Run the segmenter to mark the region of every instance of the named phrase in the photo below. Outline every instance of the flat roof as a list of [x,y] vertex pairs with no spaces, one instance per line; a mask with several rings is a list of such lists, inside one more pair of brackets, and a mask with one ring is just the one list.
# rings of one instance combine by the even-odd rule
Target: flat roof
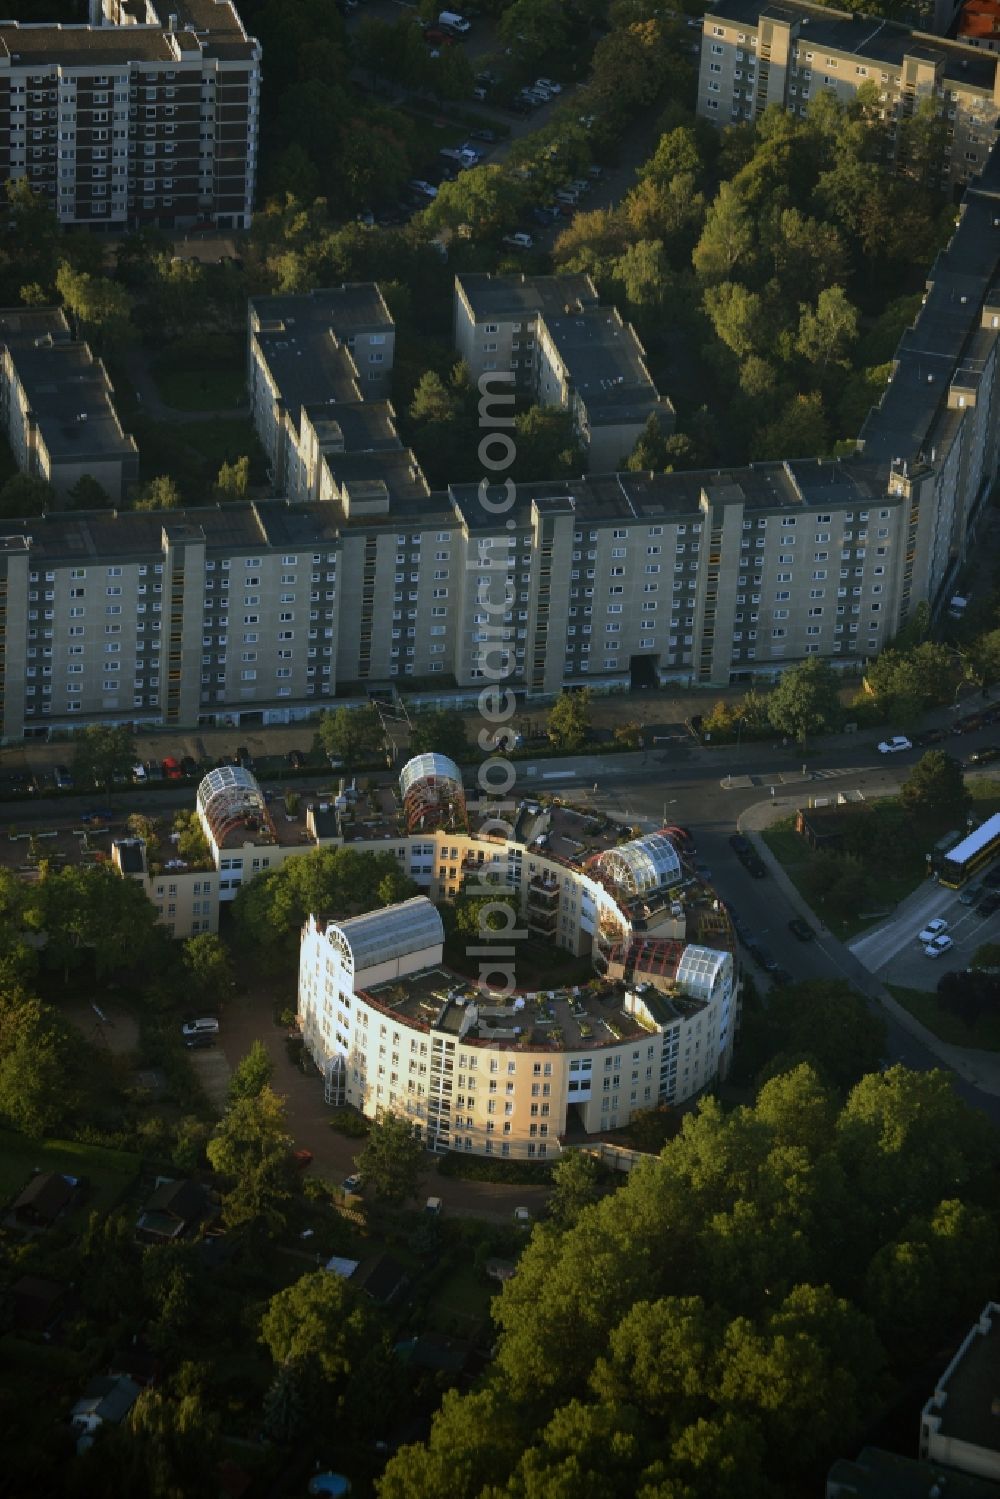
[[262,548],[333,548],[339,544],[336,507],[323,503],[297,504],[282,499],[244,503],[232,503],[166,512],[101,511],[85,512],[53,512],[18,520],[0,520],[0,546],[12,538],[29,537],[31,554],[55,561],[94,563],[112,558],[146,561],[161,559],[164,530],[173,536],[185,530],[195,539],[203,538],[213,556]]
[[585,405],[591,425],[617,423],[631,418],[643,420],[657,406],[669,407],[662,403],[644,362],[644,352],[633,330],[613,307],[587,306],[571,312],[545,313],[545,328],[574,389]]
[[774,0],[766,5],[754,0],[720,0],[707,11],[706,21],[716,18],[751,27],[766,19],[801,26],[800,40],[859,58],[866,58],[889,67],[901,68],[906,57],[918,57],[942,65],[944,78],[962,83],[963,88],[975,88],[992,93],[997,60],[982,50],[913,29],[899,23],[791,0]]
[[296,328],[262,328],[253,335],[279,395],[297,425],[303,406],[319,403],[352,405],[362,399],[355,362],[345,343],[328,326]]
[[317,288],[305,293],[276,294],[251,298],[250,307],[255,326],[264,327],[277,324],[286,329],[325,331],[331,329],[344,340],[360,332],[394,329],[394,322],[377,283],[373,282],[344,283],[335,288]]
[[389,401],[358,402],[338,402],[332,409],[329,403],[305,403],[302,408],[303,413],[315,430],[319,444],[327,457],[333,456],[328,452],[328,446],[348,452],[373,452],[400,448],[401,444],[396,425],[395,411]]
[[939,1417],[941,1434],[945,1437],[1000,1454],[1000,1422],[992,1407],[1000,1389],[1000,1303],[989,1303],[941,1380],[925,1412]]
[[476,320],[492,316],[505,319],[530,318],[541,312],[547,317],[566,311],[569,306],[597,306],[599,298],[591,278],[584,273],[553,276],[495,275],[488,273],[464,272],[456,275],[456,284],[469,304]]

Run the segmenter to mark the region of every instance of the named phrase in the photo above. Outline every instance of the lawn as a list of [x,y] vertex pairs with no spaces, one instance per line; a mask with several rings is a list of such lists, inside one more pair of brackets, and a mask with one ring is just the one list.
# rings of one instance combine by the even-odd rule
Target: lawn
[[184,504],[204,503],[212,498],[215,481],[223,462],[233,462],[243,455],[251,457],[251,484],[261,482],[266,470],[266,462],[250,420],[235,418],[196,422],[164,423],[154,421],[144,415],[134,419],[131,429],[140,448],[143,479],[147,479],[159,474],[169,474],[176,479]]
[[1000,1016],[985,1017],[973,1028],[967,1027],[959,1018],[942,1008],[935,993],[889,984],[888,990],[915,1018],[946,1043],[991,1051],[1000,1051]]
[[34,1168],[88,1178],[93,1186],[86,1200],[86,1208],[109,1211],[138,1174],[140,1162],[138,1156],[131,1153],[68,1141],[48,1140],[37,1142],[11,1131],[0,1131],[0,1201],[9,1202],[29,1180]]
[[[761,836],[803,898],[838,937],[843,941],[867,929],[883,913],[892,910],[927,879],[926,854],[950,828],[917,820],[903,809],[899,797],[886,797],[865,804],[870,823],[864,824],[864,842],[855,846],[859,856],[871,871],[876,895],[868,901],[869,908],[864,917],[854,912],[839,918],[824,910],[810,890],[809,871],[814,855],[805,839],[795,832],[792,818],[775,823]],[[985,818],[1000,808],[1000,780],[975,777],[967,782],[977,818]],[[844,808],[845,826],[850,820],[850,809]]]
[[166,405],[178,410],[197,412],[230,409],[245,404],[247,398],[245,369],[241,366],[217,369],[205,368],[181,370],[154,368],[153,373],[160,397]]
[[496,1289],[484,1280],[482,1273],[469,1264],[451,1275],[428,1305],[428,1325],[438,1330],[455,1333],[463,1338],[471,1336],[489,1319],[491,1298]]

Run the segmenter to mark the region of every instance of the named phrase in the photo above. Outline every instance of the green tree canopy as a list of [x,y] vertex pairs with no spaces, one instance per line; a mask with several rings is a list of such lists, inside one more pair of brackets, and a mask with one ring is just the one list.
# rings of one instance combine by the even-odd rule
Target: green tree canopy
[[174,510],[181,507],[183,501],[177,484],[170,476],[162,475],[152,479],[144,485],[134,499],[133,508],[138,511]]
[[784,672],[768,699],[768,715],[771,723],[777,731],[795,739],[804,747],[809,735],[831,730],[837,724],[840,714],[837,678],[829,664],[816,656]]
[[359,1172],[378,1197],[390,1202],[400,1203],[415,1194],[425,1163],[423,1147],[409,1120],[389,1110],[380,1110],[372,1124],[356,1162]]
[[589,737],[591,728],[590,709],[590,692],[588,688],[577,691],[562,691],[551,709],[548,716],[547,731],[551,743],[566,754],[578,753]]
[[317,731],[321,746],[325,753],[343,762],[345,766],[351,768],[377,757],[383,743],[383,732],[376,710],[370,705],[358,709],[340,708],[322,714]]
[[901,801],[908,812],[926,817],[933,822],[961,824],[971,805],[971,796],[966,786],[960,763],[944,751],[933,749],[926,752],[911,770],[901,789]]
[[413,714],[411,718],[412,726],[409,749],[411,755],[434,753],[445,755],[460,765],[469,758],[469,750],[466,719],[461,712],[451,709],[424,709]]
[[75,740],[74,769],[76,781],[82,789],[93,788],[109,790],[115,782],[130,782],[132,769],[137,760],[135,741],[128,727],[124,725],[90,725],[77,735]]

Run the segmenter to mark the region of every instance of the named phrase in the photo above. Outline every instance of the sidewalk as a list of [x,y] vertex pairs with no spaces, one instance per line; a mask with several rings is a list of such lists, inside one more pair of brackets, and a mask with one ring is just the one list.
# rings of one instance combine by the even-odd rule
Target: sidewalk
[[912,1016],[888,991],[882,983],[819,921],[760,835],[770,826],[788,816],[790,803],[786,798],[777,805],[769,799],[755,804],[742,813],[737,824],[742,834],[750,836],[769,872],[795,912],[809,921],[821,934],[825,948],[848,982],[861,993],[881,1006],[896,1024],[963,1079],[984,1093],[1000,1097],[1000,1053],[960,1047],[944,1042]]

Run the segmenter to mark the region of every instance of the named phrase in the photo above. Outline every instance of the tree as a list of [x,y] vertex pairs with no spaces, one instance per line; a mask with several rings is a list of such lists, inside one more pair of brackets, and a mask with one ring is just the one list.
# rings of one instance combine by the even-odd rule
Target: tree
[[110,790],[115,782],[128,782],[137,759],[135,741],[126,725],[90,725],[76,737],[74,762],[75,778],[80,787]]
[[1000,943],[990,942],[979,946],[974,953],[971,961],[973,969],[991,969],[1000,970]]
[[413,714],[411,721],[410,754],[438,753],[445,756],[460,765],[469,758],[466,720],[461,712],[451,709],[424,709]]
[[825,369],[828,364],[844,362],[848,351],[858,336],[859,315],[840,286],[833,286],[821,291],[814,310],[804,303],[799,307],[800,317],[796,348],[808,361]]
[[845,1092],[869,1072],[877,1070],[885,1048],[886,1030],[884,1020],[870,1012],[864,999],[842,981],[812,980],[772,991],[768,999],[765,1017],[774,1051],[761,1076],[775,1076],[804,1060],[813,1065],[821,1079]]
[[72,1113],[80,1098],[80,1092],[75,1080],[78,1052],[66,1027],[60,1024],[54,1011],[36,1001],[29,1001],[19,1005],[17,1032],[0,1052],[0,1114],[9,1126],[35,1138],[53,1133]]
[[563,690],[549,712],[547,727],[547,732],[550,742],[561,751],[568,754],[578,753],[589,737],[591,729],[590,710],[590,689],[583,689],[578,691]]
[[65,970],[80,963],[85,955],[91,959],[98,978],[116,971],[141,969],[162,954],[163,945],[170,943],[143,888],[134,880],[122,877],[110,865],[68,866],[58,870],[43,864],[40,870],[39,899],[34,921],[45,936],[43,952],[46,964]]
[[768,322],[761,297],[738,282],[722,281],[706,288],[702,302],[719,339],[740,357],[745,357],[764,346],[767,333]]
[[409,1119],[381,1108],[372,1124],[356,1163],[360,1174],[373,1188],[378,1198],[399,1204],[416,1193],[420,1177],[425,1167],[423,1147]]
[[286,1130],[284,1101],[265,1082],[254,1092],[243,1091],[230,1103],[213,1139],[208,1143],[207,1154],[213,1169],[223,1175],[238,1178],[247,1175],[276,1157],[287,1159],[292,1142]]
[[162,475],[152,479],[140,490],[133,503],[133,508],[138,511],[170,510],[179,508],[182,504],[181,494],[174,480],[170,476]]
[[229,1082],[227,1097],[230,1105],[245,1097],[259,1097],[264,1087],[270,1084],[274,1069],[273,1063],[263,1042],[258,1039],[252,1042],[250,1049],[236,1066]]
[[731,183],[723,182],[716,197],[707,212],[704,229],[692,256],[695,269],[702,280],[707,282],[726,281],[738,265],[745,265],[752,253],[754,242],[754,230],[745,206]]
[[0,516],[6,519],[26,518],[43,514],[50,510],[58,508],[58,497],[53,486],[43,479],[24,474],[18,474],[7,480],[0,489]]
[[817,391],[793,395],[778,418],[762,427],[751,445],[752,457],[758,461],[773,461],[790,457],[820,457],[829,449],[829,431],[821,392]]
[[585,466],[583,453],[576,434],[572,413],[555,406],[544,407],[536,404],[514,417],[516,457],[510,473],[517,482],[524,483],[581,474]]
[[383,746],[384,736],[380,720],[374,707],[369,705],[359,709],[341,708],[323,713],[320,718],[317,733],[323,751],[347,767],[354,768],[377,757]]
[[65,306],[77,321],[83,336],[90,338],[100,348],[105,350],[119,345],[129,336],[132,305],[132,297],[124,286],[105,277],[76,270],[66,262],[62,262],[56,276],[56,288]]
[[185,941],[183,945],[183,963],[190,992],[198,1003],[220,1003],[230,995],[234,985],[233,967],[227,948],[216,934],[203,932]]
[[831,667],[818,657],[813,657],[784,672],[768,700],[768,716],[773,727],[779,732],[795,738],[804,749],[809,735],[833,728],[840,715],[837,679]]
[[110,495],[98,481],[89,474],[84,473],[68,491],[67,498],[72,508],[80,510],[105,509],[112,507],[113,503]]
[[173,819],[173,831],[177,835],[176,850],[178,856],[190,865],[205,866],[210,860],[210,852],[203,828],[199,820],[197,812],[193,810],[176,812]]
[[666,434],[656,411],[651,411],[646,419],[646,424],[636,441],[636,445],[628,456],[625,467],[635,474],[670,474],[670,465]]
[[227,501],[245,499],[248,490],[250,471],[250,461],[248,456],[242,456],[232,463],[225,462],[221,466],[216,483],[216,491],[220,499]]
[[971,796],[965,784],[962,768],[958,761],[943,751],[933,749],[926,752],[914,766],[901,789],[902,804],[909,813],[925,817],[935,823],[958,823],[963,822],[971,805]]
[[995,973],[988,973],[975,966],[969,970],[944,974],[936,987],[940,1006],[955,1015],[972,1031],[985,1014],[996,1015],[1000,999],[1000,984]]
[[600,1196],[600,1169],[596,1158],[581,1150],[574,1150],[564,1154],[555,1164],[552,1174],[553,1190],[550,1196],[548,1207],[550,1218],[562,1228],[572,1227],[582,1211]]
[[516,56],[525,60],[540,60],[547,54],[564,48],[570,39],[571,21],[560,0],[514,0],[514,4],[504,11],[499,24],[499,33],[504,42],[514,50]]

